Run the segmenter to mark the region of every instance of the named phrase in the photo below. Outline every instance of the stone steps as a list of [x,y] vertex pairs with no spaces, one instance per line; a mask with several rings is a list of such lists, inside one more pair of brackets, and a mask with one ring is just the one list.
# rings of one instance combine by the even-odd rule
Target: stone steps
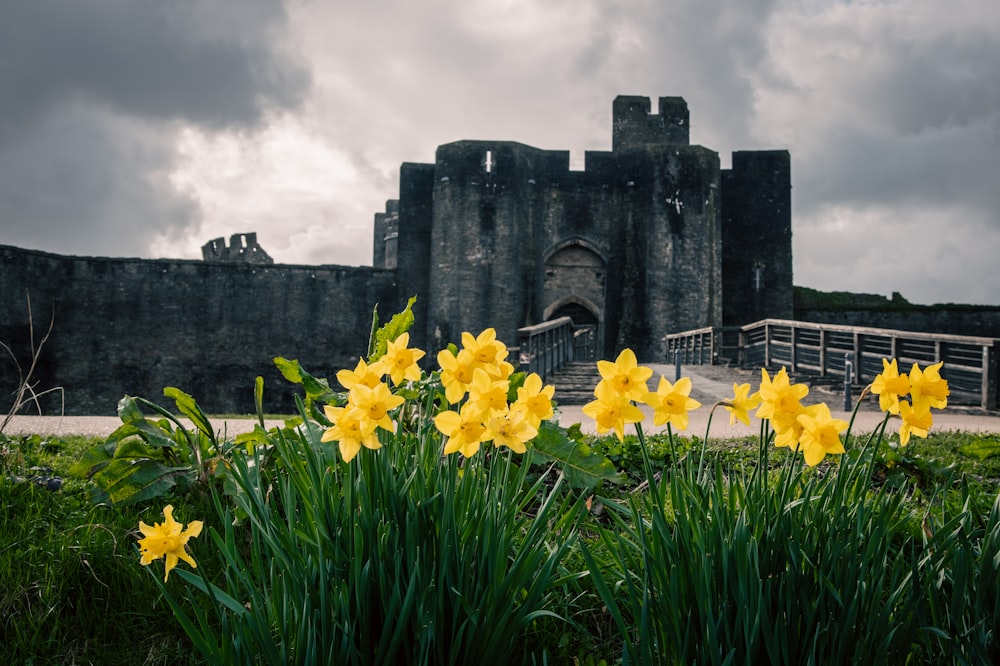
[[572,362],[556,373],[546,382],[555,386],[554,398],[559,405],[582,405],[594,400],[594,389],[601,378],[594,361],[586,362]]

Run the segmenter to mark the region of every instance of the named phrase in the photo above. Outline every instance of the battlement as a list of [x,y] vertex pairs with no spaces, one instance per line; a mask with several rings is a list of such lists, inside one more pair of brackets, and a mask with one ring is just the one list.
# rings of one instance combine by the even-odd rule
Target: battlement
[[681,97],[659,97],[659,113],[650,114],[651,103],[649,97],[620,95],[613,101],[613,127],[612,148],[614,152],[642,147],[648,145],[686,145],[690,144],[689,121],[689,111],[685,100]]
[[257,264],[274,264],[273,260],[257,242],[256,233],[241,233],[231,235],[228,246],[222,237],[210,241],[202,247],[203,260],[210,261],[235,262]]

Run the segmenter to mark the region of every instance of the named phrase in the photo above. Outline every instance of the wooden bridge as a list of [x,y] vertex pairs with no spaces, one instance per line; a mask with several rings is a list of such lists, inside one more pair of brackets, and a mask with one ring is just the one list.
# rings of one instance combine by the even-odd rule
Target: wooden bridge
[[790,373],[845,383],[858,390],[868,384],[883,370],[882,358],[897,359],[900,371],[904,372],[915,362],[923,367],[943,361],[941,376],[948,380],[952,394],[950,400],[958,404],[975,405],[987,410],[996,410],[998,406],[998,350],[1000,339],[993,338],[912,332],[864,327],[820,324],[787,320],[767,319],[740,327],[709,327],[666,336],[667,362],[686,364],[727,364],[742,367],[786,368]]

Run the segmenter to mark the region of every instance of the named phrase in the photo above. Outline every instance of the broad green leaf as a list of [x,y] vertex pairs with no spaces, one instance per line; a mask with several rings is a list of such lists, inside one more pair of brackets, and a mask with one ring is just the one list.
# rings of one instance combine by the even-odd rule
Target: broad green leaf
[[977,439],[970,443],[959,447],[959,451],[965,455],[977,457],[980,461],[996,456],[1000,455],[1000,440],[983,438],[985,439]]
[[128,423],[146,418],[139,408],[134,397],[126,395],[122,397],[117,406],[117,412],[119,417],[123,423]]
[[304,389],[309,400],[329,401],[334,399],[335,395],[326,379],[314,377],[302,368],[297,360],[289,360],[282,357],[277,357],[273,360],[284,377],[293,383],[300,384]]
[[302,379],[298,362],[294,360],[289,360],[283,357],[275,357],[273,361],[285,379],[292,383],[301,384]]
[[87,450],[83,455],[79,461],[72,465],[69,471],[70,475],[77,478],[89,478],[101,470],[112,460],[115,451],[116,445],[113,441],[106,441]]
[[394,341],[401,335],[409,330],[414,322],[412,308],[418,297],[412,296],[403,311],[394,315],[387,323],[375,332],[375,340],[374,351],[369,354],[368,363],[376,361],[386,353],[388,341]]
[[212,426],[208,418],[192,396],[174,387],[166,387],[162,390],[166,397],[173,399],[179,411],[190,419],[197,429],[206,436],[214,448],[217,444],[215,434]]
[[176,448],[177,443],[173,437],[173,432],[165,422],[157,423],[149,420],[142,414],[135,398],[127,396],[119,402],[119,416],[124,423],[110,435],[106,441],[117,443],[122,441],[128,437],[135,435],[142,437],[149,445],[159,447]]
[[130,504],[166,495],[179,480],[194,477],[193,471],[187,467],[168,467],[161,462],[150,458],[132,457],[117,457],[91,478],[110,502],[116,504]]
[[606,457],[593,453],[587,445],[570,440],[561,428],[549,422],[543,422],[536,437],[531,444],[536,453],[561,464],[567,479],[571,486],[579,488],[592,488],[605,480],[614,483],[622,483],[625,479],[625,475],[618,471]]

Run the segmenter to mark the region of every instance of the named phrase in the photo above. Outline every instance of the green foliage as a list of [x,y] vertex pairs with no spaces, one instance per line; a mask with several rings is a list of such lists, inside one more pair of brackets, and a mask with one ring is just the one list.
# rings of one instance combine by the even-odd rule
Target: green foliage
[[[906,477],[891,479],[873,491],[871,481],[879,459],[870,449],[853,448],[835,465],[802,470],[797,456],[781,450],[777,469],[771,470],[767,440],[759,443],[757,463],[747,472],[715,462],[705,467],[688,455],[659,478],[646,461],[648,492],[619,501],[605,500],[613,524],[599,531],[599,540],[582,545],[598,593],[619,628],[626,663],[653,664],[849,663],[868,664],[925,662],[996,663],[997,639],[996,569],[1000,559],[1000,544],[993,536],[995,524],[978,525],[969,498],[956,510],[944,501],[934,512],[906,502]],[[936,531],[927,525],[933,514],[943,523]]]
[[386,353],[388,341],[394,341],[401,335],[409,331],[414,321],[412,309],[417,297],[413,296],[408,301],[404,310],[396,314],[384,325],[380,327],[376,308],[373,312],[372,334],[370,338],[368,358],[370,362],[376,361]]
[[363,449],[351,463],[343,463],[333,449],[320,442],[321,429],[310,423],[295,431],[273,433],[272,442],[279,462],[271,473],[255,455],[233,458],[232,476],[242,491],[235,500],[248,519],[237,526],[228,507],[216,498],[217,515],[208,530],[226,577],[217,583],[178,569],[179,577],[214,600],[215,617],[182,605],[168,586],[163,591],[197,647],[212,663],[505,663],[516,660],[522,649],[520,641],[535,620],[548,615],[561,579],[560,561],[575,543],[574,532],[580,503],[562,490],[559,478],[549,489],[547,475],[530,482],[528,460],[518,463],[509,451],[460,461],[457,455],[441,460],[441,436],[424,426],[386,438],[378,451]]
[[978,437],[971,442],[958,448],[962,454],[975,457],[981,461],[998,456],[1000,456],[1000,437],[996,436]]
[[[87,449],[98,443],[95,438],[71,437],[61,438],[32,436],[0,438],[0,508],[0,664],[142,664],[179,665],[198,663],[190,643],[174,619],[168,606],[158,599],[157,586],[137,564],[132,534],[139,520],[151,521],[159,510],[133,506],[120,507],[94,506],[89,502],[88,483],[68,478],[57,493],[32,483],[15,481],[15,474],[24,476],[33,467],[49,468],[54,476],[65,477],[70,465]],[[184,514],[191,510],[184,500],[177,502]]]
[[[324,403],[337,403],[342,401],[341,396],[330,387],[329,381],[324,378],[316,378],[301,367],[297,360],[289,360],[282,357],[275,357],[274,363],[285,379],[292,383],[301,385],[306,394],[305,399],[306,410],[313,418],[324,419],[320,405]],[[263,412],[258,406],[258,413]]]
[[584,442],[582,436],[572,440],[564,429],[550,422],[543,422],[536,437],[532,442],[532,448],[541,460],[550,460],[559,464],[571,487],[593,489],[603,481],[619,484],[623,482],[625,477],[607,457],[597,454]]
[[[90,479],[95,483],[93,497],[95,503],[132,504],[166,496],[177,486],[186,490],[195,484],[205,486],[216,471],[222,473],[225,468],[218,465],[225,451],[218,441],[207,417],[191,396],[175,388],[169,387],[163,390],[165,396],[173,399],[177,410],[193,423],[194,429],[188,429],[169,411],[145,399],[126,396],[119,402],[118,413],[123,424],[110,435],[105,442],[88,450],[69,472],[76,477]],[[139,407],[146,407],[163,417],[156,420],[148,419]]]

